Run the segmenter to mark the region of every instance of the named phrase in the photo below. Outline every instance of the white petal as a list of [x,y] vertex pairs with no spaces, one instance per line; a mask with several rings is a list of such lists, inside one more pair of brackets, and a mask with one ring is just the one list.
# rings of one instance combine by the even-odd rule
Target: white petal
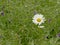
[[34,19],[39,18],[43,18],[43,15],[39,14],[37,14],[32,18]]
[[37,24],[36,20],[32,20],[34,24],[35,23],[37,26],[38,22]]
[[37,26],[40,28],[44,28],[44,26]]
[[41,25],[43,23],[41,22],[38,24]]

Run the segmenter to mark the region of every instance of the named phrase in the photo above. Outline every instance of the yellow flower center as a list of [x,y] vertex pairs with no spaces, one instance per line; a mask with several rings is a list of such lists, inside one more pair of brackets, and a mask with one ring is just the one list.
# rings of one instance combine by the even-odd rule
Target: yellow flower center
[[41,22],[41,19],[39,18],[37,18],[37,22]]

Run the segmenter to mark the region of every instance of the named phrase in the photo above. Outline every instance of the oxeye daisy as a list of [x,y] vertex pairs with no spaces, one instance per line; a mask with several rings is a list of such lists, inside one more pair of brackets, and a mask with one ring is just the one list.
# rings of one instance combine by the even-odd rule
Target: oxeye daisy
[[32,21],[33,21],[33,23],[40,25],[43,23],[44,23],[45,19],[45,16],[44,18],[42,14],[35,14]]

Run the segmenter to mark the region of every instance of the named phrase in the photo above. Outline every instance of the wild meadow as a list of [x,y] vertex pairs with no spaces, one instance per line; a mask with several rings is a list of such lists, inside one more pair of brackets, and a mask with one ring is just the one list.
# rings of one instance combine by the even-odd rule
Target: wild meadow
[[[60,45],[60,0],[0,0],[0,45]],[[35,16],[36,14],[40,14],[38,15],[42,14],[43,15],[41,19],[41,20],[40,20],[40,16],[36,16],[38,17]],[[42,19],[44,21],[40,23],[37,23],[41,21]],[[36,17],[37,18],[34,18],[34,16]],[[41,24],[41,26],[37,26],[40,25]],[[43,17],[44,15],[44,19]],[[36,19],[38,20],[34,20]],[[45,22],[44,20],[45,18]],[[39,21],[37,22],[35,21]]]

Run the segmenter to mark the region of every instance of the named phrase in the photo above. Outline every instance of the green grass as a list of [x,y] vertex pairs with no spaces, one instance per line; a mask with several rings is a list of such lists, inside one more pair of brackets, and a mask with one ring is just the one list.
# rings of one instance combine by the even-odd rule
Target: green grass
[[[60,0],[0,0],[0,12],[3,11],[4,11],[4,15],[0,14],[0,45],[60,45],[59,41],[60,43],[60,41],[58,37],[55,36],[60,32]],[[32,20],[33,17],[35,12],[40,13],[38,14],[43,14],[46,19],[46,22],[43,24],[41,24],[45,26],[46,27],[42,29],[38,28],[38,26],[33,23]],[[49,38],[47,40],[46,38],[47,34]],[[54,31],[51,30],[54,29]],[[51,37],[52,35],[52,39]]]

